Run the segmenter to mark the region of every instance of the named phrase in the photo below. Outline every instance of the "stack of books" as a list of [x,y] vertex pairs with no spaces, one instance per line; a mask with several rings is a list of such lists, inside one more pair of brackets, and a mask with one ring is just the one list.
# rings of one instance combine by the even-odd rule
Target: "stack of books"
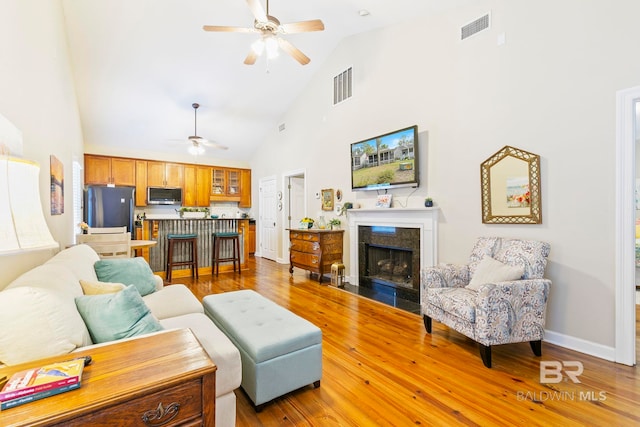
[[51,364],[18,372],[12,375],[8,380],[0,392],[0,409],[4,410],[30,402],[79,388],[81,380],[83,369],[85,365],[85,358],[80,358]]

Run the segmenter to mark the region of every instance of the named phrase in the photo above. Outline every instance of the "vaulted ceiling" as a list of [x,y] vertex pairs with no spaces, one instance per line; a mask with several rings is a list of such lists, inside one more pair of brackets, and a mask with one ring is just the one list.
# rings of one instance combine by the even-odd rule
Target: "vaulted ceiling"
[[[284,23],[321,19],[326,27],[324,31],[283,36],[312,59],[305,67],[284,53],[271,61],[262,56],[251,66],[242,64],[258,35],[251,33],[204,32],[203,25],[253,26],[254,18],[246,0],[62,0],[84,139],[87,146],[106,147],[124,154],[131,150],[143,150],[150,153],[185,154],[188,144],[187,137],[194,134],[194,102],[198,102],[197,135],[228,146],[228,150],[207,149],[203,157],[233,161],[248,161],[256,145],[278,126],[283,114],[323,62],[344,38],[472,2],[467,0],[271,0],[268,12]],[[369,14],[361,17],[360,10],[366,10]]]

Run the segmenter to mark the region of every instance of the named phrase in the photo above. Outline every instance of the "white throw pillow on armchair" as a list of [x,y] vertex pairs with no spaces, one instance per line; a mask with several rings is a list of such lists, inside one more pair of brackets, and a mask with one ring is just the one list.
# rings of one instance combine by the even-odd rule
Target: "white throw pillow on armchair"
[[520,279],[524,273],[524,268],[521,266],[513,266],[500,262],[489,256],[485,256],[479,263],[473,276],[470,282],[465,288],[476,291],[479,290],[480,286],[487,283],[493,283]]

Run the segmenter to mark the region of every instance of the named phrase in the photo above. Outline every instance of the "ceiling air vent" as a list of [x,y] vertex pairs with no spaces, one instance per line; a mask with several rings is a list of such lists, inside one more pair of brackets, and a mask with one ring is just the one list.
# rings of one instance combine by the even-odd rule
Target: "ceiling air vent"
[[469,37],[481,31],[488,29],[490,25],[490,13],[485,14],[485,15],[462,27],[461,28],[461,40],[464,40]]
[[352,96],[352,67],[351,67],[334,77],[333,92],[333,105],[336,105],[346,100]]
[[281,123],[279,126],[279,130],[280,132],[284,131],[286,127],[285,123]]

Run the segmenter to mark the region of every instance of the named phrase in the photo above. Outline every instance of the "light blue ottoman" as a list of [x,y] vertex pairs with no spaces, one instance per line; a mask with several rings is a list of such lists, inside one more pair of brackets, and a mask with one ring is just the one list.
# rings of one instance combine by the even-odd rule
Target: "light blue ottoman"
[[322,332],[318,327],[264,297],[252,290],[241,290],[211,295],[204,297],[203,304],[205,312],[236,346],[240,352],[242,363],[242,381],[241,385],[254,404],[256,411],[260,411],[264,404],[287,393],[311,384],[319,388],[322,374]]

